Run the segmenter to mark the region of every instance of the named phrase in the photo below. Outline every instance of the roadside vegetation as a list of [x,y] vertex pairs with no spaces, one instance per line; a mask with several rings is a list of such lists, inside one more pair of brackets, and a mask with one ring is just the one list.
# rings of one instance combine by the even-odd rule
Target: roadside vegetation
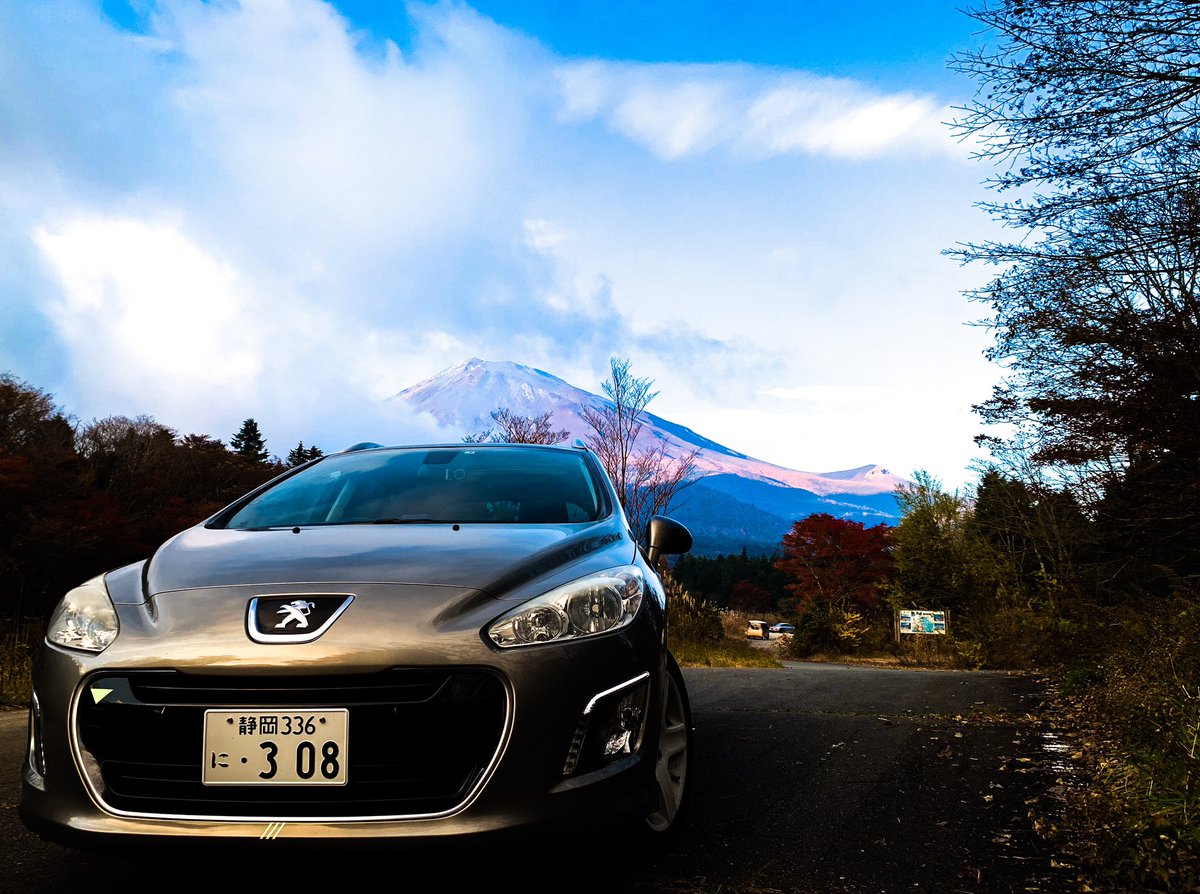
[[11,622],[0,624],[0,709],[7,707],[24,707],[29,703],[32,684],[31,674],[33,658],[42,639],[43,627],[40,621],[26,621],[22,623]]
[[993,339],[986,355],[1004,367],[1004,380],[976,411],[1005,434],[984,439],[993,457],[970,511],[979,535],[1004,562],[978,570],[995,581],[995,597],[977,616],[978,632],[994,657],[1028,655],[1053,668],[1085,733],[1079,744],[1095,773],[1071,839],[1090,849],[1099,880],[1117,890],[1196,891],[1200,885],[1199,765],[1200,677],[1196,611],[1200,596],[1200,151],[1200,7],[1185,0],[1133,3],[1068,0],[980,3],[969,13],[986,29],[978,48],[952,58],[951,68],[973,80],[978,91],[955,124],[988,163],[994,200],[983,207],[1014,233],[1012,240],[959,245],[947,254],[990,271],[988,282],[967,296],[983,309]]
[[682,667],[757,667],[776,668],[781,667],[778,653],[754,648],[744,639],[726,639],[719,642],[699,642],[675,639],[669,639],[671,652]]

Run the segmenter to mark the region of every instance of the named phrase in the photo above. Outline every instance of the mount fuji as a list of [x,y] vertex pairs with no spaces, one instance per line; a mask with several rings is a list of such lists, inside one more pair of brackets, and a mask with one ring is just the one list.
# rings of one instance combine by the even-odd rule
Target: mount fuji
[[[670,459],[685,455],[696,449],[696,481],[679,492],[670,513],[690,528],[695,538],[694,552],[703,555],[737,552],[763,554],[776,551],[795,520],[820,512],[870,524],[898,522],[900,513],[893,491],[907,480],[877,465],[824,473],[797,471],[759,460],[708,439],[686,427],[646,411],[638,445],[662,445]],[[582,417],[582,408],[608,404],[607,398],[588,392],[544,371],[509,361],[489,361],[473,358],[414,385],[388,399],[388,403],[408,413],[428,414],[441,426],[464,435],[490,428],[492,411],[503,408],[518,416],[532,417],[550,412],[553,429],[566,429],[572,437],[584,437],[592,431]]]

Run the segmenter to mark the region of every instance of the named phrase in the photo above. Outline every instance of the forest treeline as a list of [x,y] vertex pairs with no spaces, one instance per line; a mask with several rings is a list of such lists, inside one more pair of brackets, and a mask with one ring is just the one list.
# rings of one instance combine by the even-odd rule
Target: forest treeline
[[[1200,539],[1179,536],[1180,519],[1195,511],[1185,481],[1176,491],[1178,506],[1163,513],[1159,488],[1148,501],[1135,478],[1085,504],[1071,488],[1010,476],[993,464],[967,494],[948,493],[926,472],[897,493],[904,514],[897,526],[873,526],[820,514],[796,522],[773,555],[684,556],[675,564],[673,575],[697,597],[717,607],[790,620],[801,628],[795,648],[851,651],[889,646],[897,608],[949,610],[965,663],[1012,667],[1093,654],[1123,611],[1145,618],[1194,595]],[[78,424],[37,386],[0,374],[0,579],[5,595],[0,612],[10,616],[44,615],[63,592],[86,577],[149,555],[161,542],[290,467],[321,455],[321,449],[299,443],[283,458],[270,454],[255,419],[247,419],[227,443],[204,433],[183,435],[147,416],[106,418]]]
[[[170,536],[201,521],[254,488],[293,467],[323,456],[321,448],[300,442],[282,458],[267,449],[265,436],[254,418],[247,418],[227,442],[206,434],[182,434],[148,416],[113,416],[81,423],[56,404],[52,394],[7,372],[0,374],[0,619],[44,618],[66,591],[95,575],[147,557]],[[664,510],[693,473],[696,451],[677,457],[667,456],[663,445],[639,443],[646,407],[657,394],[650,378],[635,376],[630,360],[612,356],[609,378],[602,383],[607,403],[584,414],[591,431],[583,437],[616,486],[632,529],[639,538],[651,516]],[[464,437],[464,442],[497,441],[551,444],[562,442],[568,433],[551,427],[549,413],[527,418],[500,407],[492,415],[493,427]]]
[[1104,502],[1085,508],[1070,490],[1012,478],[991,466],[967,493],[951,492],[926,471],[895,492],[903,514],[897,525],[872,525],[819,513],[796,521],[771,555],[683,556],[675,564],[672,575],[694,595],[719,608],[791,622],[798,628],[789,650],[796,656],[895,650],[895,614],[902,609],[942,610],[952,617],[952,632],[941,657],[966,667],[1033,668],[1080,664],[1090,668],[1108,649],[1113,623],[1161,611],[1188,594],[1187,583],[1156,555],[1135,555],[1123,542],[1124,519],[1114,524]]
[[269,453],[256,421],[248,418],[227,444],[206,434],[181,434],[149,417],[111,416],[80,425],[43,390],[8,373],[0,375],[0,594],[0,617],[44,617],[67,590],[91,576],[149,556],[159,544],[289,467],[321,455],[320,448],[299,444],[282,459]]

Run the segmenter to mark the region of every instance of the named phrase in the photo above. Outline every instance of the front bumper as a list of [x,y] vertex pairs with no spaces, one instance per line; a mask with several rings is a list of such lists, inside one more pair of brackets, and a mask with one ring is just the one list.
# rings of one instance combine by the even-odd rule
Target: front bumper
[[[664,653],[657,625],[645,616],[619,632],[580,641],[500,651],[482,641],[479,618],[426,638],[398,632],[393,639],[376,628],[373,637],[343,621],[326,638],[285,653],[282,646],[242,643],[236,655],[215,656],[199,642],[213,632],[202,630],[173,650],[177,659],[168,663],[148,645],[149,633],[122,616],[122,637],[100,657],[46,646],[35,673],[40,732],[25,761],[20,816],[41,837],[79,847],[111,841],[284,840],[340,839],[350,841],[468,835],[547,824],[558,825],[647,812],[654,804],[654,761],[658,732],[652,723],[630,739],[628,752],[597,759],[594,738],[601,727],[609,728],[622,695],[645,683],[644,718],[660,717]],[[504,716],[495,749],[479,779],[462,800],[434,812],[337,815],[298,815],[284,804],[273,804],[251,815],[164,812],[116,807],[96,760],[77,734],[80,702],[91,680],[155,671],[210,678],[248,679],[258,674],[285,674],[299,691],[317,668],[322,676],[344,674],[365,677],[410,669],[452,673],[465,667],[494,677],[503,687]],[[202,735],[198,728],[193,731],[198,767]],[[591,738],[580,760],[581,735]],[[122,612],[134,616],[141,607],[121,607]],[[480,617],[496,613],[493,604]]]

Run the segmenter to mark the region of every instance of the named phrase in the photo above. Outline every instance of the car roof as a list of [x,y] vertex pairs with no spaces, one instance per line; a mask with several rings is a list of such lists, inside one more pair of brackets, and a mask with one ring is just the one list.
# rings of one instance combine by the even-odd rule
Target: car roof
[[337,453],[349,453],[370,450],[446,449],[461,449],[532,448],[554,450],[567,452],[579,450],[591,452],[582,439],[576,438],[572,444],[540,444],[517,442],[440,442],[384,445],[374,442],[362,441],[345,448]]

